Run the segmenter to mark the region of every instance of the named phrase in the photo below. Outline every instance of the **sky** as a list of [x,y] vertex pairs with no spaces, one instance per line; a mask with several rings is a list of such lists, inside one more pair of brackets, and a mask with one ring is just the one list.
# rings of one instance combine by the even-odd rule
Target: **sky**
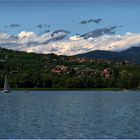
[[104,50],[119,51],[124,50],[134,45],[137,46],[140,44],[140,27],[139,29],[140,21],[139,15],[140,11],[140,0],[75,0],[55,0],[51,1],[47,0],[27,0],[6,0],[4,1],[0,0],[0,47],[17,50],[23,50],[28,52],[45,53],[52,53],[68,55],[83,53],[94,50]]

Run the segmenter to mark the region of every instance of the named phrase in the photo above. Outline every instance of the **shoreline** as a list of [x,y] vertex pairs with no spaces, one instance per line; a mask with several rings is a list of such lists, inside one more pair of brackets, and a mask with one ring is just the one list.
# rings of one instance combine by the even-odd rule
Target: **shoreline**
[[[75,91],[123,91],[127,90],[136,91],[140,91],[140,89],[128,89],[114,88],[11,88],[11,90],[20,90],[18,91],[22,90],[25,91],[23,90],[27,91],[25,90],[30,91],[35,91],[33,90],[42,91],[68,91],[66,90]],[[0,90],[4,90],[2,89],[0,89]]]

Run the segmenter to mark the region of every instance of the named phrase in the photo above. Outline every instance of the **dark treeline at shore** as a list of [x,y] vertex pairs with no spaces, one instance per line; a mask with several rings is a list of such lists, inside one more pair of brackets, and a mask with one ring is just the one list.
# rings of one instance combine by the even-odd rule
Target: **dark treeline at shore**
[[59,56],[52,54],[47,54],[49,55],[30,53],[8,50],[0,48],[0,88],[3,88],[4,76],[7,75],[10,82],[10,86],[13,88],[124,88],[129,89],[136,88],[140,87],[140,66],[131,62],[126,60],[119,62],[109,60],[89,59],[63,56]]

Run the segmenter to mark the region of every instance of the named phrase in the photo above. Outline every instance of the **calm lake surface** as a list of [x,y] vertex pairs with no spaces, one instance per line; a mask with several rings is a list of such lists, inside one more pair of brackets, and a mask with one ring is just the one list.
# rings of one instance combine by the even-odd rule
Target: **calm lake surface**
[[25,93],[22,91],[12,91],[11,94],[0,94],[0,138],[43,138],[82,138],[140,138],[140,91],[128,91],[126,95],[125,92],[121,91],[30,91],[29,93]]

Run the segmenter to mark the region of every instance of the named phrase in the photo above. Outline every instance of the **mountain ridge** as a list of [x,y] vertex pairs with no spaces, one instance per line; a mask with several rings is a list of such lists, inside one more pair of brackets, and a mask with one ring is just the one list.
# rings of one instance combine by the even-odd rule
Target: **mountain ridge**
[[103,59],[113,60],[117,61],[121,61],[126,59],[136,63],[140,63],[140,47],[138,46],[132,46],[132,47],[126,50],[119,52],[110,51],[100,50],[91,51],[86,53],[75,55],[77,57],[83,58],[81,57],[88,58]]

